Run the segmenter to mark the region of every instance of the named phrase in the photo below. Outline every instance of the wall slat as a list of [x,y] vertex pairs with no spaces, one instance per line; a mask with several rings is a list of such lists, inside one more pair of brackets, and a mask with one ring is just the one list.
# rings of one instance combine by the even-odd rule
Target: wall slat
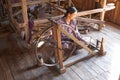
[[[114,23],[120,25],[120,0],[117,0],[115,3],[116,8],[114,10],[106,12],[105,20],[106,18],[106,20]],[[108,0],[108,1],[109,1],[110,0]]]

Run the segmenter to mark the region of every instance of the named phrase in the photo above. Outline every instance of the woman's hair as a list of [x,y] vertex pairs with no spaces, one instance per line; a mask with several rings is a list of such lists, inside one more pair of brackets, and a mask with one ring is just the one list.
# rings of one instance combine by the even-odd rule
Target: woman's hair
[[71,14],[78,11],[77,10],[75,7],[69,7],[66,12],[64,16],[65,17],[69,14]]

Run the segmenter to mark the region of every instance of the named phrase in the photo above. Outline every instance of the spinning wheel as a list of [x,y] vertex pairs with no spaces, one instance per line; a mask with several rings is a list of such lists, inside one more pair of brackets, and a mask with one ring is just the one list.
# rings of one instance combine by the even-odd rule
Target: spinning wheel
[[51,31],[53,27],[49,27],[45,29],[44,29],[40,35],[39,34],[39,38],[37,38],[36,43],[35,50],[36,58],[38,62],[38,63],[40,66],[44,65],[49,66],[53,66],[57,65],[57,63],[51,64],[46,63],[48,60],[50,58],[54,55],[55,51],[56,48],[57,50],[57,44],[56,43],[52,38]]
[[[46,27],[43,29],[42,29],[40,34],[36,40],[35,41],[36,46],[35,47],[35,52],[36,58],[38,62],[38,65],[41,66],[56,66],[57,69],[59,69],[60,73],[64,73],[65,71],[65,67],[71,66],[72,65],[76,63],[90,58],[94,56],[95,55],[99,54],[100,55],[105,55],[106,53],[104,47],[104,39],[103,37],[101,41],[97,40],[95,43],[97,44],[92,44],[92,43],[87,46],[81,43],[82,42],[78,40],[73,36],[72,36],[66,31],[60,27],[58,25],[58,32],[60,29],[60,33],[61,32],[68,36],[70,39],[67,40],[61,39],[57,41],[61,41],[60,44],[62,44],[61,48],[60,46],[59,48],[59,42],[57,42],[53,35],[53,30],[57,29],[54,27]],[[79,46],[84,49],[88,51],[90,53],[84,57],[80,58],[77,54],[75,55],[73,54],[74,52],[77,48],[77,46]],[[59,32],[59,37],[60,35],[60,34]],[[50,63],[47,62],[49,61]],[[60,51],[62,52],[59,52]]]
[[[56,62],[55,54],[57,49],[58,51],[58,49],[62,50],[63,56],[63,61],[67,60],[70,56],[72,56],[74,52],[76,49],[76,45],[73,41],[67,40],[62,40],[62,49],[58,48],[57,41],[54,40],[52,34],[52,29],[55,27],[49,27],[45,29],[44,29],[40,35],[39,34],[39,38],[36,39],[36,43],[34,44],[36,44],[35,51],[36,58],[38,62],[38,63],[41,67],[42,65],[49,66],[54,66],[58,65],[59,61],[58,63],[58,59]],[[48,62],[51,58],[52,59],[54,63],[53,64],[49,64]],[[58,56],[57,54],[56,56]]]

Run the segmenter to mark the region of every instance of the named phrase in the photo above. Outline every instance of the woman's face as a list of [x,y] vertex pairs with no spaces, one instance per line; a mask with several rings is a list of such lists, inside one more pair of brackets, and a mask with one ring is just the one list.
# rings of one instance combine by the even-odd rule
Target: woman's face
[[75,13],[69,14],[70,21],[71,20],[72,20],[76,17],[77,13],[78,12],[73,12]]

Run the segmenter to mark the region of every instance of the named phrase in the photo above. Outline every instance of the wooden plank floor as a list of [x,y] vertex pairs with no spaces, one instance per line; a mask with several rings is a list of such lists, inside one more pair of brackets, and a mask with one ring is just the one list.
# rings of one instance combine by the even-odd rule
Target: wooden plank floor
[[[105,39],[105,46],[107,53],[107,55],[103,56],[96,56],[91,58],[91,59],[80,62],[68,68],[67,69],[66,73],[62,74],[57,73],[57,72],[54,68],[50,67],[49,68],[44,66],[42,67],[38,67],[36,61],[35,57],[33,53],[32,49],[27,49],[25,46],[25,42],[24,42],[14,33],[7,35],[5,36],[7,37],[0,37],[0,80],[118,80],[118,77],[120,73],[120,33],[120,29],[116,28],[114,27],[117,25],[109,26],[111,25],[106,25],[106,27],[102,30],[99,32],[96,31],[92,32],[88,32],[91,33],[84,36],[91,36],[96,39],[101,39],[101,37],[104,37]],[[120,28],[120,26],[118,26],[119,28]]]

